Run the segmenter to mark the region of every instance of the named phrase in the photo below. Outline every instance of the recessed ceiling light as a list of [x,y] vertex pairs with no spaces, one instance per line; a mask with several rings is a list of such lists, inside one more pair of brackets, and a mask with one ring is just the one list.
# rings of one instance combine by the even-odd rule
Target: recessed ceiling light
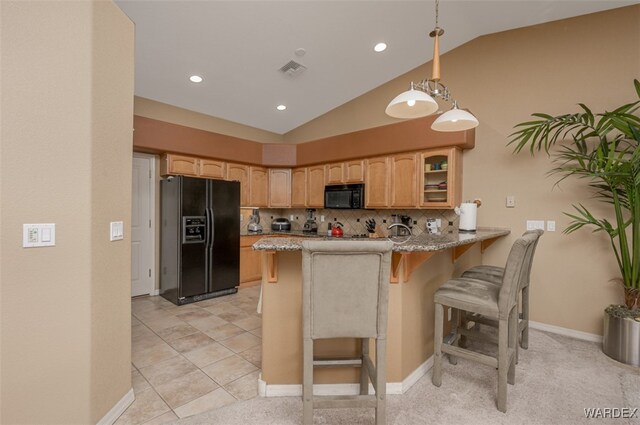
[[381,42],[374,46],[374,50],[377,52],[381,52],[385,50],[386,50],[388,44]]
[[189,80],[194,83],[199,83],[203,81],[203,78],[201,76],[195,75],[193,75],[189,77]]
[[277,106],[277,110],[282,111],[286,110],[288,108],[285,105],[281,104]]

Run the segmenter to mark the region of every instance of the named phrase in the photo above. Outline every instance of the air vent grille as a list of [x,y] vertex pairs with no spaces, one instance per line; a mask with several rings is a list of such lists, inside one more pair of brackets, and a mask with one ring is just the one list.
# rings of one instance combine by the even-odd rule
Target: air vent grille
[[279,69],[279,71],[287,75],[292,77],[300,74],[306,70],[307,68],[303,65],[293,60],[291,60],[286,64]]

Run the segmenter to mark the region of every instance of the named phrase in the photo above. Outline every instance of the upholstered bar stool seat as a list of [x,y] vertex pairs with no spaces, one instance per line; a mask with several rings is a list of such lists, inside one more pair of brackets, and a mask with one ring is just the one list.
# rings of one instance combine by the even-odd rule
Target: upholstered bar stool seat
[[439,288],[434,297],[434,302],[465,311],[473,311],[486,316],[497,317],[499,313],[498,302],[501,286],[490,283],[482,280],[466,278],[452,279]]
[[[465,278],[451,279],[435,292],[434,297],[435,308],[434,363],[432,374],[433,385],[440,386],[442,381],[442,355],[445,354],[479,362],[498,369],[498,387],[497,406],[499,411],[506,412],[507,402],[507,383],[515,384],[516,343],[518,326],[517,309],[517,299],[519,287],[523,279],[528,254],[533,248],[537,235],[528,234],[516,240],[509,254],[505,268],[501,285],[478,279]],[[444,305],[462,313],[478,314],[498,322],[498,348],[497,355],[493,356],[463,348],[459,343],[461,334],[467,335],[471,333],[455,319],[453,323],[454,338],[445,342],[443,337]]]
[[[313,423],[313,408],[375,408],[376,425],[386,424],[386,342],[390,269],[392,242],[388,241],[302,241],[303,273],[303,421],[305,425]],[[360,367],[360,395],[317,396],[313,394],[313,367]],[[361,355],[355,358],[323,359],[314,357],[313,341],[331,338],[359,338]],[[369,339],[375,340],[375,364],[369,354]],[[369,379],[375,391],[375,395],[369,395]]]

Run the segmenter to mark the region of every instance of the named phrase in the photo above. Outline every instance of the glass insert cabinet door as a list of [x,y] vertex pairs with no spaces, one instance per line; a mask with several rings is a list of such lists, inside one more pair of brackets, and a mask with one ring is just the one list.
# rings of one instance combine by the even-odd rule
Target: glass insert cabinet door
[[420,207],[438,209],[451,209],[460,204],[461,198],[462,156],[459,148],[453,147],[449,148],[436,149],[425,151],[420,154],[419,171],[421,178],[421,184],[419,188],[420,196]]

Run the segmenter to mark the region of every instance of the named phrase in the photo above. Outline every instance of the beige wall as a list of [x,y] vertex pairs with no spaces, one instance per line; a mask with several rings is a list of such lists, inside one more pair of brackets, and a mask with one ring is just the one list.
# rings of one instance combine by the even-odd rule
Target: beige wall
[[136,96],[134,100],[134,111],[135,115],[199,129],[262,143],[282,143],[283,140],[282,135],[229,121],[219,118],[210,116],[174,106],[144,98]]
[[[602,333],[602,311],[610,302],[621,302],[621,293],[609,280],[619,275],[605,235],[593,235],[587,229],[568,236],[561,233],[568,222],[561,212],[569,211],[572,203],[582,202],[598,211],[603,209],[589,198],[581,183],[567,182],[552,191],[554,178],[545,176],[551,165],[550,160],[543,155],[533,159],[526,154],[514,156],[506,145],[514,124],[527,120],[530,113],[543,111],[555,114],[577,111],[576,103],[583,102],[599,112],[635,99],[632,81],[640,75],[640,5],[481,37],[441,56],[442,77],[462,106],[470,109],[479,119],[475,149],[464,152],[464,199],[483,198],[483,205],[479,212],[478,224],[482,226],[504,226],[512,229],[512,235],[494,244],[484,255],[484,262],[498,264],[503,262],[515,237],[524,231],[526,219],[555,220],[559,231],[545,234],[539,245],[532,276],[532,320],[595,334]],[[410,81],[430,76],[429,64],[420,67],[284,135],[285,141],[297,143],[388,123],[395,121],[383,115],[388,100],[405,89]],[[515,209],[505,209],[505,195],[515,195],[517,204]]]
[[[95,423],[130,390],[130,239],[115,243],[108,242],[108,220],[125,220],[125,235],[129,233],[131,170],[131,133],[133,81],[133,25],[112,2],[1,2],[2,9],[2,86],[2,116],[0,174],[2,217],[1,225],[1,328],[0,377],[1,423]],[[56,222],[56,247],[22,249],[22,223]]]
[[[91,263],[92,269],[91,292],[91,376],[90,384],[91,396],[91,422],[97,422],[114,406],[131,387],[131,303],[131,243],[130,239],[132,170],[132,147],[134,72],[134,25],[113,2],[95,1],[93,10],[92,45],[93,72],[92,85],[91,204]],[[111,243],[108,238],[109,222],[116,220],[124,220],[126,239]]]

